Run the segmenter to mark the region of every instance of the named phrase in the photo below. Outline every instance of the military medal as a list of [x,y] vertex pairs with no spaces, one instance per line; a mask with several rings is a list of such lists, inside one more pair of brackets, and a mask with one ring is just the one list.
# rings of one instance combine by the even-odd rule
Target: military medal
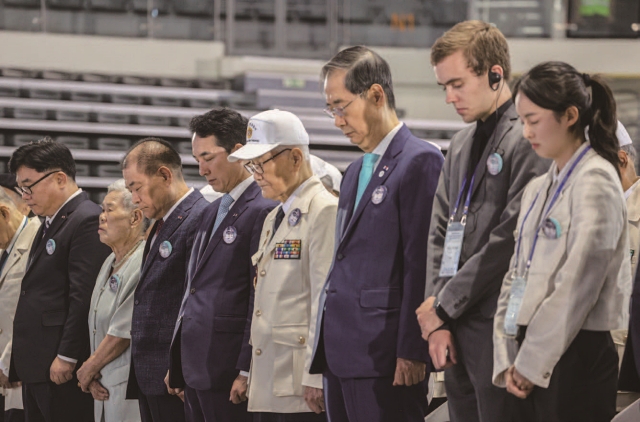
[[53,239],[49,239],[46,244],[46,250],[49,255],[52,255],[55,251],[56,247],[56,243]]
[[167,258],[172,252],[172,247],[171,243],[167,240],[167,241],[162,242],[160,246],[159,247],[159,251],[160,255],[164,258]]
[[372,194],[371,201],[375,204],[377,205],[381,203],[385,198],[387,194],[388,190],[386,186],[382,185],[376,188]]
[[237,236],[237,231],[234,226],[229,226],[224,230],[223,235],[223,240],[226,244],[230,244],[234,242],[236,240]]
[[296,226],[299,222],[301,215],[301,213],[300,209],[296,208],[291,213],[288,218],[288,221],[291,226]]
[[495,176],[501,172],[503,167],[503,160],[501,156],[497,153],[493,152],[487,159],[487,168],[490,174]]

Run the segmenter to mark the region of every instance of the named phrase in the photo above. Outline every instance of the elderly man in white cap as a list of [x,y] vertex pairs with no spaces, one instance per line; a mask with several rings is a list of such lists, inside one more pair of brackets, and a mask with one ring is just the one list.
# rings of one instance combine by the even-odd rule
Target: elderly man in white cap
[[312,154],[310,160],[313,173],[315,175],[319,178],[327,190],[336,196],[339,196],[341,182],[342,180],[342,174],[335,166]]
[[248,124],[246,145],[228,156],[230,161],[243,160],[262,190],[262,196],[281,202],[265,219],[257,253],[252,257],[256,270],[254,313],[251,328],[251,341],[253,352],[248,391],[248,410],[255,413],[254,422],[287,422],[326,421],[321,375],[309,375],[312,349],[310,341],[315,335],[319,296],[331,264],[333,254],[337,199],[326,190],[319,178],[312,173],[309,151],[309,137],[300,120],[290,112],[271,110],[253,116]]

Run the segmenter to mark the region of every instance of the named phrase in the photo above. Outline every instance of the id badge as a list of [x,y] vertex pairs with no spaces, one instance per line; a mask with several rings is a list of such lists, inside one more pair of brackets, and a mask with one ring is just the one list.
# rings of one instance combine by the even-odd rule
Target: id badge
[[457,273],[462,246],[463,242],[465,225],[460,222],[452,222],[448,224],[445,240],[442,260],[439,275],[441,277],[452,277]]
[[517,320],[522,303],[526,285],[526,281],[524,277],[520,276],[516,276],[512,282],[509,300],[504,323],[504,330],[507,335],[512,336],[516,336],[518,332]]

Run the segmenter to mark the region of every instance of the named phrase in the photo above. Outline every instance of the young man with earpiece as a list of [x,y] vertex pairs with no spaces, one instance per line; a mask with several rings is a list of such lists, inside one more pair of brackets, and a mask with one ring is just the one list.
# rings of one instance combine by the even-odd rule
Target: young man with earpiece
[[514,107],[507,82],[510,76],[510,61],[507,41],[497,28],[481,21],[466,21],[456,25],[435,42],[430,53],[438,84],[444,87],[447,103],[453,105],[465,123],[474,123],[456,134],[451,141],[434,199],[427,256],[426,299],[417,312],[424,339],[429,341],[429,351],[435,370],[445,370],[445,385],[452,422],[489,422],[518,420],[513,413],[512,399],[505,391],[492,385],[493,349],[493,321],[499,292],[514,246],[514,234],[523,189],[532,178],[545,172],[550,163],[538,157],[522,134],[522,126]]

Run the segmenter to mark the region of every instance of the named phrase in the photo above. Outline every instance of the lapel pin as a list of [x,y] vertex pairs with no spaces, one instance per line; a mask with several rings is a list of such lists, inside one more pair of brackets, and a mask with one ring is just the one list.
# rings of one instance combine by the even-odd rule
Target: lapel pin
[[172,251],[172,247],[171,243],[167,240],[163,242],[162,242],[160,246],[159,247],[159,251],[160,255],[164,258],[166,258],[170,255]]
[[181,216],[176,217],[179,219],[177,220],[181,220],[184,218]]
[[385,173],[385,171],[383,170],[381,170],[378,175],[379,177],[383,177]]

